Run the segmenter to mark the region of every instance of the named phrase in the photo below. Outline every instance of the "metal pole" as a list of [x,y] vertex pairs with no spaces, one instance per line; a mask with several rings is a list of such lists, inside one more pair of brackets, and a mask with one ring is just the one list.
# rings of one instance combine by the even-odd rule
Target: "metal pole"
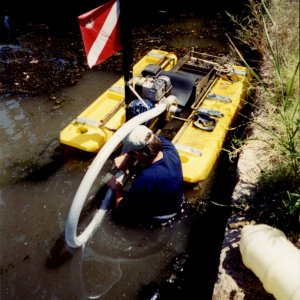
[[120,1],[120,29],[121,37],[123,52],[123,70],[125,85],[125,94],[126,116],[127,121],[128,119],[127,107],[132,99],[132,95],[130,89],[128,85],[129,82],[132,77],[132,47],[131,24],[131,12],[129,6],[129,0],[117,0]]

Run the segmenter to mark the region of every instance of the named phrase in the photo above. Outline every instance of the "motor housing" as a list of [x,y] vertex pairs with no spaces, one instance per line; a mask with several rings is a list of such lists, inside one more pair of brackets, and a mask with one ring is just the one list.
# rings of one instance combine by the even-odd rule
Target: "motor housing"
[[160,76],[156,77],[152,76],[145,76],[147,77],[142,77],[136,82],[135,87],[136,92],[144,99],[147,99],[151,101],[156,102],[160,101],[163,97],[166,97],[170,95],[172,86],[171,83],[170,78],[166,76]]

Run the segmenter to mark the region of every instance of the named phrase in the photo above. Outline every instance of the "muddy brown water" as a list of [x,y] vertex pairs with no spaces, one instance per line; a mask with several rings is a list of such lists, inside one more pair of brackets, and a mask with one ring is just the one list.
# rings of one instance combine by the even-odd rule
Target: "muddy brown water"
[[[211,207],[198,214],[193,208],[186,209],[182,216],[169,226],[160,228],[133,228],[123,227],[113,222],[108,211],[101,226],[84,246],[76,250],[66,247],[63,236],[66,219],[76,191],[87,169],[93,160],[93,156],[74,156],[64,152],[62,160],[44,176],[25,177],[32,166],[46,165],[45,171],[52,166],[48,163],[56,159],[52,152],[60,147],[58,137],[61,130],[100,94],[117,80],[120,75],[108,70],[86,70],[76,86],[61,89],[56,92],[56,98],[63,101],[49,101],[49,97],[6,94],[0,95],[0,168],[1,174],[0,197],[1,221],[0,226],[1,238],[1,299],[171,299],[180,299],[196,293],[198,299],[209,299],[217,272],[219,249],[227,213]],[[161,38],[148,40],[147,47],[180,48],[198,47],[208,52],[213,49],[214,54],[228,54],[228,47],[224,44],[222,26],[215,20],[220,20],[220,15],[216,15],[213,22],[203,18],[195,17],[173,19],[163,24],[165,32],[173,28],[172,38],[168,40]],[[99,176],[98,186],[105,185],[110,168],[106,168]],[[197,191],[186,189],[187,202],[197,199]],[[86,206],[97,198],[96,192],[86,202]],[[212,27],[199,30],[208,24]],[[190,34],[182,35],[182,29]]]

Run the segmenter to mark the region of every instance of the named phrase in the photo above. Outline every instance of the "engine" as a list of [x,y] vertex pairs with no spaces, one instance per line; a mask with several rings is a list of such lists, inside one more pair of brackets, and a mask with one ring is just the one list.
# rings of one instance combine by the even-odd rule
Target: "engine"
[[170,95],[172,86],[171,83],[170,78],[166,76],[160,76],[156,77],[152,76],[146,76],[141,78],[136,82],[135,87],[136,92],[144,99],[147,99],[151,101],[156,102],[160,101],[163,97],[166,97]]

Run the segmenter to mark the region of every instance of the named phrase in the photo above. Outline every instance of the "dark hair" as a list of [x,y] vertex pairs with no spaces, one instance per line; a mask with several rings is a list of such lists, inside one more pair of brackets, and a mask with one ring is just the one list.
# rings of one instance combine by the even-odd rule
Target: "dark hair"
[[162,148],[162,144],[160,140],[155,134],[151,133],[150,133],[146,136],[146,140],[147,142],[150,138],[151,139],[150,143],[140,150],[138,152],[145,155],[148,159],[153,160],[157,155]]

